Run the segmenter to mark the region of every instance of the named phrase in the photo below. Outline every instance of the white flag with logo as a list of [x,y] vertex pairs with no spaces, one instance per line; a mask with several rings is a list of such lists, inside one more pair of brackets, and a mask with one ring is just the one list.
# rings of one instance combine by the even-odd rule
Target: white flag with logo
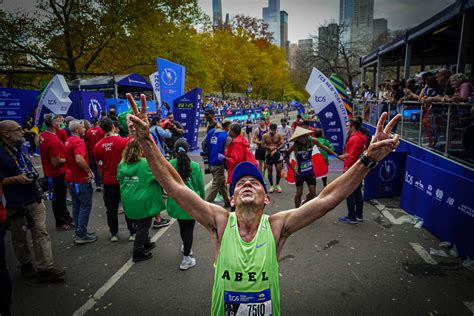
[[35,124],[39,124],[38,123],[42,110],[43,106],[49,109],[52,113],[57,114],[63,115],[67,113],[72,103],[71,99],[69,97],[70,91],[66,81],[63,75],[57,74],[53,78],[48,84],[44,90],[41,96],[40,100],[38,104],[37,113],[35,120]]
[[161,108],[161,103],[160,86],[160,82],[158,74],[158,72],[154,72],[153,74],[149,75],[150,81],[153,87],[153,89],[155,96],[157,104],[157,108]]
[[345,127],[346,123],[348,120],[348,115],[343,102],[337,90],[325,75],[315,68],[314,67],[306,86],[306,90],[310,95],[309,102],[318,116],[324,131],[325,137],[329,139],[337,152],[341,153],[347,138],[347,133]]

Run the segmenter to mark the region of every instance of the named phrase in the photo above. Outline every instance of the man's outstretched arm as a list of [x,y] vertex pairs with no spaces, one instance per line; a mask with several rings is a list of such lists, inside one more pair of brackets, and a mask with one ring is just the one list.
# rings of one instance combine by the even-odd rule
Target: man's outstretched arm
[[[362,181],[370,170],[358,160],[349,170],[332,182],[314,199],[295,209],[274,214],[271,219],[273,231],[279,233],[277,237],[280,246],[289,235],[310,224],[330,211],[351,194]],[[366,154],[369,159],[375,161],[380,161],[399,145],[399,135],[391,135],[391,130],[401,117],[398,115],[390,121],[384,129],[383,124],[387,117],[387,113],[383,113],[378,122],[376,133],[368,149]]]
[[150,135],[146,111],[146,99],[143,93],[140,97],[141,108],[139,112],[137,106],[131,94],[127,94],[127,98],[133,110],[134,115],[127,115],[127,123],[129,130],[132,135],[140,144],[153,175],[163,188],[187,213],[210,231],[216,231],[218,219],[227,213],[224,209],[218,206],[207,202],[200,198],[197,194],[187,187],[177,171],[169,163],[157,148]]

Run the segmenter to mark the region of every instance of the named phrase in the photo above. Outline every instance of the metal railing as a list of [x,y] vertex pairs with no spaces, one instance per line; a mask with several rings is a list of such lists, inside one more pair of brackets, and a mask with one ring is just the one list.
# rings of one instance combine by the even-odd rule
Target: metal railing
[[393,104],[384,100],[353,100],[353,107],[354,115],[362,116],[365,123],[375,126],[382,112],[389,112],[389,119],[393,117],[397,114],[402,114],[402,120],[396,126],[395,131],[405,140],[454,160],[470,168],[474,168],[474,104],[464,103],[435,103],[428,105],[415,101],[405,101],[399,104]]

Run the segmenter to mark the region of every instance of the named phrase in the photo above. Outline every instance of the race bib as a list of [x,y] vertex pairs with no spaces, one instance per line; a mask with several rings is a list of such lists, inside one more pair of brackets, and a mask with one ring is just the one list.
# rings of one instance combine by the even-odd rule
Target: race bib
[[312,161],[310,160],[303,162],[300,164],[300,170],[301,172],[305,172],[312,169]]
[[226,316],[251,316],[272,315],[272,309],[271,300],[270,289],[259,292],[234,292],[224,291],[224,295],[225,313]]

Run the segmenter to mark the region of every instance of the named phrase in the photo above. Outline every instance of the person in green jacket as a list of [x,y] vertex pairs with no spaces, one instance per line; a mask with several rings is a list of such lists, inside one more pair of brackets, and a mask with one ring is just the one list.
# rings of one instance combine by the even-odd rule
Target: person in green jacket
[[[334,151],[334,148],[328,139],[323,136],[323,134],[322,129],[318,128],[316,128],[314,132],[314,136],[318,139],[320,143],[324,145]],[[329,167],[329,163],[328,154],[324,149],[320,148],[320,152],[323,157],[325,161],[327,166]],[[327,176],[326,176],[322,178],[323,186],[326,187],[327,185]]]
[[[177,170],[182,179],[188,187],[203,199],[205,198],[205,190],[203,180],[202,172],[199,164],[191,160],[188,155],[189,147],[185,139],[179,139],[174,146],[175,159],[171,159],[170,163],[176,171]],[[186,270],[196,265],[196,259],[192,257],[193,232],[195,224],[195,220],[184,211],[172,197],[169,197],[167,201],[167,211],[170,216],[178,220],[181,238],[183,242],[181,249],[183,253],[183,258],[179,268],[182,270]]]
[[143,154],[142,150],[139,144],[136,140],[131,140],[127,146],[123,153],[123,158],[118,167],[117,177],[120,187],[122,206],[127,217],[131,219],[136,227],[136,234],[133,249],[133,261],[136,262],[153,258],[150,250],[154,248],[155,244],[149,240],[149,231],[153,217],[166,208],[163,197],[163,191],[160,185],[155,179]]

